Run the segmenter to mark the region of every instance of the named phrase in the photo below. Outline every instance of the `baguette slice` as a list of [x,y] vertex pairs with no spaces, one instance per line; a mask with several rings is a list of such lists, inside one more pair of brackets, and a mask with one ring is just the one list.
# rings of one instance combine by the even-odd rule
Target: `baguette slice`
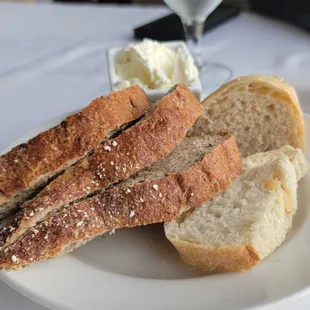
[[47,184],[48,180],[54,177],[66,168],[74,163],[83,157],[102,142],[106,138],[110,137],[124,126],[145,114],[152,107],[145,93],[141,88],[134,86],[123,91],[111,93],[110,95],[96,99],[88,106],[78,113],[68,116],[61,124],[39,134],[27,142],[20,145],[0,157],[0,219],[4,217],[15,209],[35,193],[42,187]]
[[95,149],[94,153],[70,168],[52,182],[35,197],[23,205],[21,210],[13,220],[0,231],[0,246],[5,243],[12,242],[30,226],[41,220],[51,211],[55,211],[71,202],[93,194],[104,189],[113,184],[125,179],[145,167],[149,166],[169,153],[183,140],[192,125],[203,111],[199,102],[185,85],[179,85],[172,89],[170,93],[161,99],[151,113],[134,126],[124,131],[117,137],[102,144]]
[[24,266],[63,254],[106,232],[123,227],[132,227],[172,220],[177,217],[181,210],[197,206],[229,186],[231,182],[241,171],[241,161],[238,149],[233,137],[229,135],[218,135],[209,137],[195,137],[187,138],[171,153],[167,157],[122,183],[92,197],[50,213],[40,222],[29,228],[13,242],[4,244],[0,251],[0,269],[18,269]]
[[215,133],[221,131],[227,131],[232,133],[236,138],[241,153],[243,157],[256,153],[278,148],[285,145],[289,145],[304,150],[305,146],[305,142],[304,125],[297,95],[293,87],[285,83],[281,79],[260,75],[256,75],[238,78],[224,85],[204,100],[202,104],[205,109],[204,113],[197,121],[193,128],[191,134]]
[[[308,164],[302,152],[289,146],[285,146],[279,150],[253,155],[243,160],[244,170],[243,174],[232,182],[232,186],[226,191],[221,193],[212,200],[205,203],[199,208],[183,215],[170,223],[165,223],[165,235],[176,248],[185,262],[195,267],[202,268],[206,273],[223,272],[232,272],[246,270],[257,264],[276,249],[284,240],[287,232],[292,224],[292,219],[297,207],[297,200],[296,196],[297,182],[308,170]],[[298,179],[295,175],[299,171]]]
[[262,152],[254,154],[243,159],[243,165],[244,169],[249,169],[257,166],[261,166],[278,158],[285,154],[293,164],[295,169],[296,175],[298,182],[307,172],[309,167],[304,155],[302,151],[293,147],[289,145],[286,145],[278,149],[272,150],[266,152]]

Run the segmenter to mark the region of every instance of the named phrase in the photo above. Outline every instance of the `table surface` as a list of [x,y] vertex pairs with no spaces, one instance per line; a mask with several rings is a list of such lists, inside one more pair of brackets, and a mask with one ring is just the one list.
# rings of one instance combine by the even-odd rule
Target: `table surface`
[[[105,53],[107,48],[121,46],[132,40],[132,28],[155,19],[169,12],[165,7],[113,6],[67,6],[44,4],[30,5],[8,4],[0,3],[0,103],[1,107],[0,122],[0,149],[3,149],[19,137],[48,120],[85,106],[95,97],[109,92],[109,85]],[[202,42],[204,55],[207,60],[221,63],[231,68],[235,77],[247,74],[266,74],[280,76],[295,86],[298,92],[303,111],[310,114],[310,90],[309,86],[310,74],[310,38],[309,34],[293,26],[248,13],[243,13],[237,18],[221,26],[205,35]],[[0,310],[41,310],[45,308],[32,302],[10,288],[0,280]],[[310,296],[306,297],[284,309],[306,310],[310,308]]]

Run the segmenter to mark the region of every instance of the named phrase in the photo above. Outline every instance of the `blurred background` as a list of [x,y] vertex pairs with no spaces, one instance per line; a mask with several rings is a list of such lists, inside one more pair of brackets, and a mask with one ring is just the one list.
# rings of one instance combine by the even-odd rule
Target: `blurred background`
[[[269,16],[287,21],[298,25],[310,31],[310,0],[225,0],[221,3],[225,5],[231,5],[243,9],[260,13]],[[96,5],[113,4],[126,5],[130,4],[147,5],[164,5],[164,0],[0,0],[0,2],[31,3],[53,3],[80,4],[92,4]]]

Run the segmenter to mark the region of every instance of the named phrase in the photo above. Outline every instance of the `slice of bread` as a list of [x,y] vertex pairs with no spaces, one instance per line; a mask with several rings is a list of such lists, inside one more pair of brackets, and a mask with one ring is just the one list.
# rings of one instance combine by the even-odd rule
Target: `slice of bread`
[[18,269],[24,266],[66,253],[90,240],[98,235],[124,227],[132,227],[173,220],[185,209],[199,205],[220,191],[229,187],[231,181],[241,173],[241,161],[239,152],[234,138],[229,135],[216,135],[205,137],[188,137],[171,153],[160,161],[129,179],[92,197],[52,211],[40,221],[21,232],[14,241],[6,242],[0,249],[0,269]]
[[272,150],[266,152],[262,152],[254,154],[243,159],[243,165],[244,169],[247,169],[255,167],[264,165],[266,163],[270,162],[284,154],[284,155],[288,156],[289,160],[293,163],[295,169],[297,180],[299,180],[307,173],[308,169],[308,164],[302,151],[293,147],[289,145],[286,145],[278,149]]
[[68,204],[95,194],[120,181],[128,178],[142,169],[151,165],[171,152],[183,139],[203,110],[195,95],[184,85],[176,85],[168,94],[158,101],[155,107],[143,118],[133,126],[125,130],[118,137],[106,141],[94,149],[93,153],[68,169],[61,175],[50,183],[36,196],[22,205],[21,209],[9,224],[0,231],[0,246],[5,243],[12,242],[26,229],[44,218],[48,212],[57,210]]
[[57,176],[64,170],[84,157],[106,139],[114,135],[142,116],[151,109],[151,104],[143,90],[136,85],[125,90],[112,93],[106,96],[100,97],[94,100],[86,107],[79,112],[69,116],[58,125],[43,132],[28,141],[17,146],[5,154],[0,156],[0,219],[14,211],[23,203],[32,197],[44,187],[49,181]]
[[247,76],[236,79],[224,85],[204,100],[202,104],[205,110],[204,114],[198,119],[190,134],[213,133],[221,131],[230,132],[235,136],[242,156],[245,157],[255,153],[278,148],[285,145],[289,145],[304,150],[305,145],[304,126],[298,99],[295,89],[278,78],[259,75],[254,76]]
[[[264,154],[256,154],[244,160],[244,171],[242,175],[232,182],[232,186],[227,190],[219,194],[212,200],[207,202],[197,209],[192,209],[185,213],[176,220],[165,224],[165,232],[167,237],[176,248],[185,262],[195,267],[202,268],[206,273],[240,271],[248,269],[255,265],[275,250],[283,241],[292,224],[292,219],[297,207],[297,181],[308,171],[308,164],[301,151],[288,146],[279,150],[271,151]],[[296,177],[297,170],[299,175]]]

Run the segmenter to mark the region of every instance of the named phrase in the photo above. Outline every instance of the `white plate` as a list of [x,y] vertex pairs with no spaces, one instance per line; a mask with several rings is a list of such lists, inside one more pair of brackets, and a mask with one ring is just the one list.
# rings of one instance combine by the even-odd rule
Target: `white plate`
[[[293,227],[289,233],[285,242],[269,257],[250,271],[241,273],[201,276],[182,263],[175,250],[164,237],[161,224],[142,228],[117,230],[115,235],[109,236],[104,239],[100,237],[68,255],[29,267],[19,272],[1,272],[0,275],[3,280],[22,294],[37,302],[50,308],[79,310],[106,309],[131,309],[140,310],[144,309],[195,310],[224,310],[261,309],[269,309],[274,306],[286,305],[310,292],[310,178],[309,173],[300,183],[298,196],[299,207],[294,219]],[[307,142],[308,149],[307,154],[309,160],[310,132],[310,116],[304,116],[308,135]],[[27,135],[15,143],[21,143],[31,137]],[[54,122],[45,126],[50,127]]]

